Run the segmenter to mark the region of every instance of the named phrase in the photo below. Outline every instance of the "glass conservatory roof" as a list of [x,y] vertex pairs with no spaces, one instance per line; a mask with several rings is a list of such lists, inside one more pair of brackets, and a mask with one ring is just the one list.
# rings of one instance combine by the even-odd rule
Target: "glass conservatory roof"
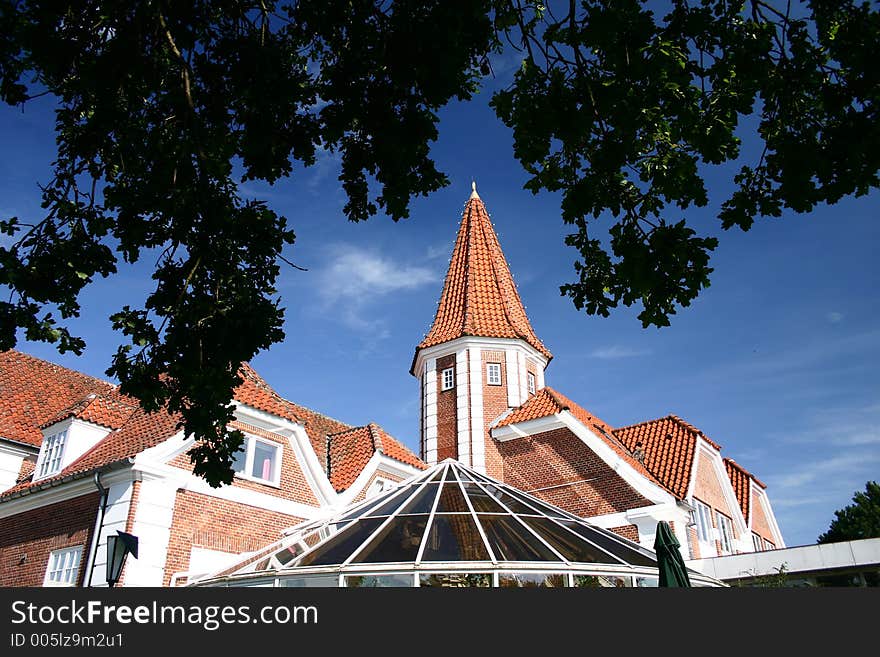
[[389,491],[348,508],[327,519],[312,521],[295,527],[290,534],[209,580],[248,578],[261,575],[279,577],[301,573],[424,570],[462,567],[496,569],[533,567],[558,571],[578,571],[657,574],[656,555],[651,551],[521,491],[490,478],[450,459],[434,466]]

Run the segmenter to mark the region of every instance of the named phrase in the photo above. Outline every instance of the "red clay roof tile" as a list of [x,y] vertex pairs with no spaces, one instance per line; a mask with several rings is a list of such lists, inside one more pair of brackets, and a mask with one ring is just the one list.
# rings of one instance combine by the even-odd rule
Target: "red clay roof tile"
[[380,427],[372,423],[365,426],[357,427],[329,436],[329,478],[335,490],[342,491],[352,485],[372,457],[377,451],[393,459],[420,469],[425,469],[427,465]]
[[697,437],[701,436],[716,448],[715,443],[708,439],[695,427],[673,415],[662,418],[648,421],[615,430],[615,435],[632,452],[640,450],[643,455],[642,461],[647,469],[668,489],[679,499],[685,499],[690,482],[693,461],[696,451]]
[[0,352],[0,437],[37,447],[41,444],[43,437],[40,427],[63,412],[80,402],[90,393],[116,397],[116,385],[45,361],[15,350]]

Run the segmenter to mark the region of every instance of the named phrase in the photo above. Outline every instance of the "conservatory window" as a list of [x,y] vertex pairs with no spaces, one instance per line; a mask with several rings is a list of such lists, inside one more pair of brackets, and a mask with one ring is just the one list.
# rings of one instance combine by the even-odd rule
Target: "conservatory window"
[[275,485],[279,484],[280,476],[281,447],[277,444],[251,436],[245,436],[245,441],[242,447],[244,451],[235,452],[233,470],[241,477]]

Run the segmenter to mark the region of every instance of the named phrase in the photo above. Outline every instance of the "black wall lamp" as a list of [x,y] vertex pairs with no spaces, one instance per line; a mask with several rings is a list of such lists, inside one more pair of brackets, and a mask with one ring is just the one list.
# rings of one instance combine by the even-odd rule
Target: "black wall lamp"
[[127,554],[131,553],[135,559],[138,557],[138,537],[127,533],[122,532],[117,530],[117,536],[108,536],[107,541],[107,574],[106,578],[109,587],[113,587],[119,581]]

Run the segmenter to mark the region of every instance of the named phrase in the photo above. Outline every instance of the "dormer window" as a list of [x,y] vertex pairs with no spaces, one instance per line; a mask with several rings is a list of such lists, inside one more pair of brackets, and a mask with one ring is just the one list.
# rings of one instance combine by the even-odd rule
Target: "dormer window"
[[535,375],[529,371],[527,374],[527,379],[528,393],[532,395],[536,394],[536,384]]
[[449,368],[442,370],[442,381],[441,390],[444,391],[449,390],[453,388],[455,383],[454,368]]
[[243,446],[244,451],[235,452],[233,470],[241,477],[277,486],[280,482],[281,445],[246,434]]
[[35,479],[43,478],[57,473],[61,468],[62,460],[68,433],[66,429],[44,439],[36,468],[36,474]]
[[487,381],[488,385],[501,385],[502,381],[501,376],[501,365],[498,363],[487,363]]

